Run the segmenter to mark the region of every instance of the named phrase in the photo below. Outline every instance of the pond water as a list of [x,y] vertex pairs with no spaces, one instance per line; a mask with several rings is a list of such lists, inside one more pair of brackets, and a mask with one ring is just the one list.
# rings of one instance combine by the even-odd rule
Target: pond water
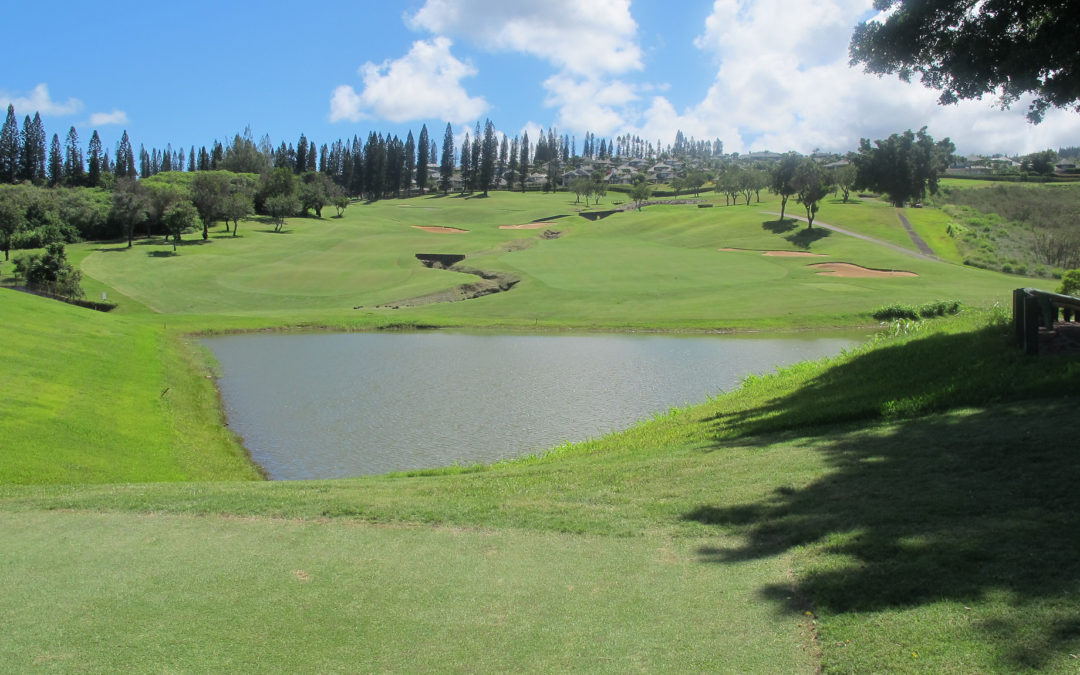
[[460,464],[488,463],[599,436],[676,406],[697,403],[736,386],[747,374],[771,372],[778,366],[834,354],[858,342],[856,336],[776,337],[597,335],[498,335],[439,332],[424,333],[239,335],[204,339],[224,369],[219,383],[230,427],[242,437],[253,458],[274,479],[336,478]]

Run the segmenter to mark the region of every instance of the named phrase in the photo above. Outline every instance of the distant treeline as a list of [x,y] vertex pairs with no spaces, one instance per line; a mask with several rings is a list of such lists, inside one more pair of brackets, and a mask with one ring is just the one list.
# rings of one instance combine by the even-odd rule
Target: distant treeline
[[167,172],[227,171],[264,175],[277,168],[288,168],[298,175],[313,171],[326,175],[348,195],[373,200],[409,192],[456,188],[485,191],[494,186],[511,189],[524,186],[530,171],[555,174],[558,168],[582,159],[607,159],[656,158],[663,154],[706,159],[723,155],[723,143],[718,139],[702,142],[677,133],[674,143],[665,147],[628,134],[609,139],[586,133],[579,155],[577,138],[549,129],[532,142],[526,133],[512,138],[496,134],[490,120],[482,127],[480,122],[456,144],[451,126],[447,125],[441,144],[430,138],[425,124],[416,138],[410,130],[404,140],[395,135],[372,132],[364,139],[358,136],[318,145],[301,134],[297,142],[274,145],[267,135],[257,142],[249,129],[226,143],[215,141],[208,146],[146,148],[140,145],[137,151],[125,130],[111,155],[103,146],[95,129],[84,153],[75,127],[71,127],[63,141],[54,133],[50,143],[39,114],[25,116],[21,129],[11,104],[0,132],[0,183],[28,183],[52,187],[110,187],[117,179],[144,178]]

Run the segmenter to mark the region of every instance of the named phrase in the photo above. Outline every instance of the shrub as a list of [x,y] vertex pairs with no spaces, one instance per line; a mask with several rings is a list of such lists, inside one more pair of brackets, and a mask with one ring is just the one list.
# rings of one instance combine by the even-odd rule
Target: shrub
[[958,300],[939,300],[918,306],[898,303],[882,307],[876,310],[872,316],[879,321],[910,320],[917,320],[921,318],[930,318],[948,315],[954,315],[960,312],[961,304]]
[[933,302],[924,304],[919,307],[919,315],[924,318],[948,315],[954,315],[960,312],[961,304],[959,300],[939,300]]
[[1062,277],[1062,282],[1058,290],[1059,293],[1070,295],[1080,295],[1080,269],[1074,269],[1065,273]]
[[81,272],[70,265],[67,261],[63,243],[53,243],[48,245],[46,253],[42,255],[32,254],[21,257],[16,260],[16,275],[24,278],[29,288],[68,298],[80,298],[84,295],[80,285]]
[[911,305],[901,304],[898,303],[878,308],[871,316],[880,321],[887,321],[908,319],[913,320],[919,318],[918,309]]

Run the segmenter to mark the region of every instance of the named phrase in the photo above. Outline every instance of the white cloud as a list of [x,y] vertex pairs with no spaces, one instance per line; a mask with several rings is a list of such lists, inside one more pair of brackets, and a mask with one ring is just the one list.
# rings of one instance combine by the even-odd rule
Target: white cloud
[[619,80],[608,81],[594,78],[579,79],[566,73],[559,73],[548,78],[543,85],[548,94],[544,104],[559,109],[556,125],[561,128],[590,131],[601,136],[612,134],[625,127],[625,108],[639,98],[633,87]]
[[562,129],[608,134],[627,126],[629,106],[638,98],[634,86],[616,77],[643,68],[642,50],[637,41],[638,25],[630,14],[630,0],[548,0],[530,3],[507,2],[503,0],[428,0],[414,15],[404,17],[410,26],[437,34],[460,37],[485,50],[518,52],[539,58],[553,66],[556,72],[542,83],[547,93],[545,105],[558,109],[555,125]]
[[359,94],[349,85],[339,85],[332,94],[330,121],[354,120],[374,116],[395,122],[431,118],[460,122],[478,118],[489,108],[487,103],[482,97],[470,97],[461,83],[462,79],[475,75],[476,71],[472,66],[455,58],[451,53],[452,42],[447,37],[437,37],[430,41],[416,41],[404,57],[377,65],[371,62],[364,63],[359,70],[365,88]]
[[635,40],[637,25],[630,13],[630,0],[546,0],[542,2],[508,2],[504,0],[428,0],[423,7],[405,21],[412,27],[441,35],[460,36],[485,49],[513,51],[534,55],[551,63],[559,69],[579,75],[626,72],[640,69],[642,52]]
[[44,116],[58,116],[74,114],[83,108],[83,102],[73,97],[64,102],[53,101],[45,83],[40,83],[26,96],[17,96],[4,92],[0,92],[0,106],[6,109],[8,105],[13,105],[17,113],[32,115],[35,111]]
[[113,110],[112,112],[106,113],[95,113],[91,114],[88,124],[90,126],[123,125],[128,123],[129,119],[125,111]]
[[335,88],[331,97],[331,107],[329,119],[332,123],[343,120],[358,121],[364,116],[362,111],[364,106],[362,99],[351,85],[340,85]]
[[695,45],[716,62],[716,77],[701,101],[679,113],[661,96],[636,121],[636,132],[646,138],[672,139],[677,129],[701,139],[719,136],[728,151],[796,149],[805,152],[818,148],[839,151],[855,149],[861,137],[882,138],[890,134],[925,125],[935,138],[951,137],[960,152],[1027,152],[1074,142],[1080,133],[1080,116],[1064,111],[1054,111],[1037,127],[1025,121],[1026,103],[1021,101],[1004,113],[988,101],[967,101],[946,108],[937,104],[937,92],[890,77],[879,78],[848,66],[847,48],[853,25],[872,14],[872,0],[820,0],[811,6],[784,0],[717,0]]

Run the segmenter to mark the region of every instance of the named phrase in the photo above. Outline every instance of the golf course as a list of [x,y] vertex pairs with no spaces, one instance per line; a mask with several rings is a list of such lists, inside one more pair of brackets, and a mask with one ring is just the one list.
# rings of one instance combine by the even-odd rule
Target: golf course
[[[185,233],[177,246],[162,236],[70,244],[66,251],[88,298],[116,304],[106,313],[0,287],[0,670],[12,672],[873,672],[1078,672],[1080,661],[1080,468],[1076,448],[1080,361],[1076,353],[1031,357],[1012,344],[1011,292],[1025,286],[1055,291],[1059,282],[965,266],[946,212],[936,207],[898,209],[878,198],[825,198],[811,228],[800,205],[766,193],[731,206],[719,192],[655,197],[640,207],[619,191],[588,205],[569,193],[492,191],[489,195],[441,193],[350,204],[341,216],[248,219]],[[625,430],[487,465],[455,465],[332,480],[270,481],[227,421],[217,383],[223,368],[200,338],[238,333],[349,332],[401,333],[443,329],[503,334],[862,335],[862,342],[838,355],[747,376],[739,387],[650,417]],[[917,319],[875,319],[884,307],[933,308]],[[0,262],[0,284],[15,285],[13,262]]]

